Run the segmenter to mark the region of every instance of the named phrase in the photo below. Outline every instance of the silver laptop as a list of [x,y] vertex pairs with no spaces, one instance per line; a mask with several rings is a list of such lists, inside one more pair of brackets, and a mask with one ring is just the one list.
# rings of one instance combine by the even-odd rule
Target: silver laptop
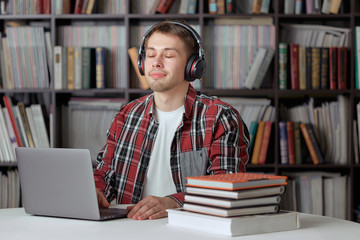
[[105,220],[117,218],[122,218],[127,216],[127,210],[111,208],[105,209],[98,207],[91,159],[89,150],[85,149],[45,148],[29,148],[17,147],[16,152],[21,188],[23,205],[26,213],[36,215],[84,219],[91,220]]

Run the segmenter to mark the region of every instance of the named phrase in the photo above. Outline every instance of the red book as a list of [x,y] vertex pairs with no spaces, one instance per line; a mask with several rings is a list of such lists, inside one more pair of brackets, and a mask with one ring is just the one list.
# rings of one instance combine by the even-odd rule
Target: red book
[[51,0],[42,0],[43,2],[43,13],[46,14],[51,14]]
[[36,4],[36,10],[37,14],[43,14],[44,13],[43,8],[43,0],[38,0]]
[[337,79],[338,85],[338,89],[347,89],[347,47],[339,47],[337,53],[337,60],[338,58],[337,65],[337,74],[338,78]]
[[82,7],[84,0],[76,0],[75,3],[74,14],[80,14],[82,9]]
[[219,189],[232,190],[247,189],[265,187],[273,186],[286,185],[287,176],[272,175],[252,173],[230,173],[232,174],[227,174],[207,175],[191,177],[186,177],[187,181],[187,186],[191,186],[208,188]]
[[167,13],[170,8],[170,7],[174,1],[175,0],[161,0],[156,9],[156,12],[159,13]]
[[337,51],[337,47],[330,47],[329,50],[329,77],[330,89],[333,90],[337,89]]
[[295,164],[295,150],[294,133],[294,124],[292,121],[288,121],[286,122],[287,138],[288,152],[289,164]]
[[6,108],[8,112],[10,118],[11,124],[13,128],[15,134],[16,140],[18,144],[19,147],[22,147],[22,144],[18,129],[17,124],[16,126],[15,117],[12,108],[12,104],[10,98],[7,96],[3,96],[3,100]]
[[291,89],[299,89],[299,45],[297,44],[290,44],[290,64],[291,82]]
[[269,144],[271,133],[272,126],[272,122],[268,121],[267,120],[264,124],[264,129],[261,143],[259,156],[258,159],[258,164],[265,164],[266,162],[267,155]]

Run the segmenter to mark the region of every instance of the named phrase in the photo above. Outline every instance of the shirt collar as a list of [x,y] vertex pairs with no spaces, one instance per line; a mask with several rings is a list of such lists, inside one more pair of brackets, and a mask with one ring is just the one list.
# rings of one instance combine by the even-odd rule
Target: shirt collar
[[[189,84],[189,86],[187,94],[185,98],[185,117],[190,119],[193,106],[194,103],[197,95],[197,92],[191,84]],[[148,103],[146,108],[146,112],[149,116],[150,115],[154,114],[154,94],[152,93],[147,97],[148,101]]]

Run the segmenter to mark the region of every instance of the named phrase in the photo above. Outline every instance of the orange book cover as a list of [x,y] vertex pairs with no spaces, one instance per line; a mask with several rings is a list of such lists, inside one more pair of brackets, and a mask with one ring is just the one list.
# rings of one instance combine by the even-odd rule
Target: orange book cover
[[149,86],[147,81],[145,77],[146,76],[141,75],[139,71],[138,65],[137,64],[138,56],[138,52],[136,47],[133,47],[128,49],[128,53],[132,64],[136,73],[136,74],[139,79],[140,83],[140,87],[143,89],[149,89]]
[[232,190],[247,189],[265,187],[273,186],[286,185],[287,183],[287,177],[285,176],[274,175],[251,173],[232,173],[228,174],[207,175],[191,177],[186,177],[187,181],[187,186],[191,186],[198,187],[218,189]]
[[315,165],[317,165],[321,162],[323,162],[321,154],[316,148],[318,148],[317,143],[313,141],[315,141],[314,137],[310,136],[309,129],[306,125],[305,123],[300,123],[300,128],[304,138],[305,142],[307,146],[312,160]]
[[258,162],[259,157],[260,153],[261,143],[262,142],[264,129],[265,123],[264,121],[260,121],[258,124],[258,126],[255,138],[254,146],[251,158],[251,164],[257,164]]
[[266,121],[264,127],[263,135],[261,143],[259,156],[258,159],[258,164],[265,164],[266,162],[267,155],[269,144],[271,133],[272,126],[272,122],[268,121]]

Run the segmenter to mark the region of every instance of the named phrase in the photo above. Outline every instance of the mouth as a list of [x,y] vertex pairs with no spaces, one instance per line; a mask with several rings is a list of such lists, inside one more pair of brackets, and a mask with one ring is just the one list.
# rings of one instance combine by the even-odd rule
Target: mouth
[[152,72],[148,75],[152,78],[155,79],[159,79],[165,77],[167,74],[163,72],[162,72],[154,71],[156,72]]

